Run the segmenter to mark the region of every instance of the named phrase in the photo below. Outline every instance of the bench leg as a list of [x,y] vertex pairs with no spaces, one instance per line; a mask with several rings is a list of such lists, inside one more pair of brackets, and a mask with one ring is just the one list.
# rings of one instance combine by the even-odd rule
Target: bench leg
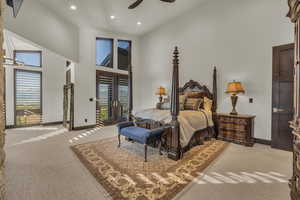
[[122,135],[118,134],[118,146],[120,149],[121,141],[120,136]]
[[160,139],[158,146],[159,144],[159,155],[163,155],[161,150],[162,148],[162,143]]
[[147,144],[144,144],[144,148],[145,158],[145,162],[147,162]]

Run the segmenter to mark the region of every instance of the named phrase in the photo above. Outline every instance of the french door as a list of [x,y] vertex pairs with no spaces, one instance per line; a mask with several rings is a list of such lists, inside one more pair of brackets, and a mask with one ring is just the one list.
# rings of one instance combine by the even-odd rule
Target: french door
[[123,121],[127,118],[128,110],[128,75],[119,74],[115,73],[101,71],[97,71],[96,76],[96,94],[97,98],[96,109],[96,113],[97,125],[103,126],[104,125],[114,124],[118,122]]

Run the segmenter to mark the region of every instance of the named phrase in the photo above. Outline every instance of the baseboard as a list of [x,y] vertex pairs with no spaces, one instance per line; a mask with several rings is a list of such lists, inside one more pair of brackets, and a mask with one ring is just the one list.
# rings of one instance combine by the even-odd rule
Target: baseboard
[[58,125],[63,124],[63,121],[58,121],[54,122],[50,122],[44,123],[41,125],[45,126]]
[[82,130],[94,128],[96,127],[96,123],[95,125],[91,125],[85,126],[74,127],[73,130]]
[[12,129],[17,127],[14,125],[7,125],[6,124],[5,129]]
[[23,128],[29,127],[42,126],[40,125],[44,126],[48,126],[55,125],[63,124],[63,123],[62,121],[58,121],[56,122],[50,122],[38,124],[30,125],[17,126],[15,125],[6,125],[5,128],[6,129]]
[[41,124],[34,124],[32,125],[24,125],[20,126],[12,125],[7,125],[6,124],[5,129],[11,129],[20,128],[24,128],[35,127],[43,125]]
[[271,145],[271,140],[268,140],[255,138],[254,141],[255,139],[255,143],[257,143],[267,145]]

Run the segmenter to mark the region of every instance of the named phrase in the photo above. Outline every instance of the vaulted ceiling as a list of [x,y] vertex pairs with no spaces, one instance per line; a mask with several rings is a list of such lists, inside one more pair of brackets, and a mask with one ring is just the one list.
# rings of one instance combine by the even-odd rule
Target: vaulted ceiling
[[[150,31],[156,27],[165,23],[166,23],[173,18],[178,16],[207,0],[178,0],[174,3],[165,3],[158,0],[145,0],[140,6],[133,10],[129,10],[128,6],[136,0],[35,0],[41,2],[50,9],[74,24],[80,26],[90,26],[107,30],[137,35],[140,35]],[[77,6],[77,10],[70,10],[70,4],[74,4]],[[112,15],[116,17],[114,20],[109,19]],[[139,20],[142,24],[140,26],[136,25]]]

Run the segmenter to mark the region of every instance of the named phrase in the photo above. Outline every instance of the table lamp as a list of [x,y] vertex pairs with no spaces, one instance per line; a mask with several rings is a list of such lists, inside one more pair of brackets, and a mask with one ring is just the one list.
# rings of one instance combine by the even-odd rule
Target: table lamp
[[155,94],[159,96],[159,103],[162,103],[163,97],[161,96],[166,95],[166,91],[165,88],[161,87],[156,89],[156,93]]
[[233,108],[230,114],[232,115],[236,115],[238,114],[236,110],[236,106],[238,99],[238,98],[237,94],[241,93],[245,93],[245,91],[241,83],[242,82],[238,82],[234,81],[229,83],[228,84],[227,88],[226,93],[232,94],[231,96],[232,106]]

